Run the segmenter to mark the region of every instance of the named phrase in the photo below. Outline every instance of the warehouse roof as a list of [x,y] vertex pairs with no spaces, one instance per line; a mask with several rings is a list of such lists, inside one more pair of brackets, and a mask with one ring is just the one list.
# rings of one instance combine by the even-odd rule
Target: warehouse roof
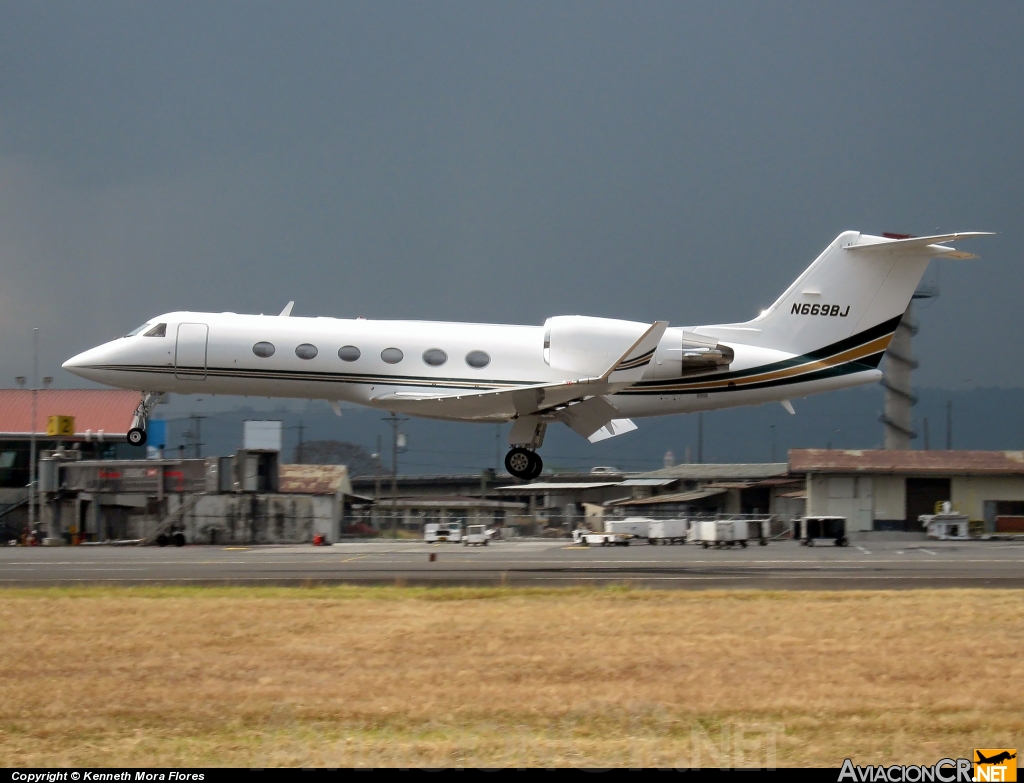
[[911,475],[1005,475],[1024,474],[1024,451],[955,451],[937,450],[931,451],[793,449],[789,453],[791,471],[799,473],[811,472],[826,473],[881,473]]
[[[45,436],[48,417],[52,415],[71,416],[75,417],[75,437],[81,439],[88,433],[94,435],[101,433],[104,437],[125,436],[131,425],[133,414],[141,399],[140,392],[117,390],[91,389],[59,390],[54,388],[36,391],[37,396],[35,430],[37,435]],[[13,438],[30,436],[32,429],[32,391],[27,389],[0,389],[0,437]]]
[[659,505],[664,504],[685,503],[725,494],[728,489],[720,488],[708,488],[685,492],[632,499],[613,501],[605,504],[610,507]]
[[633,478],[666,478],[701,481],[753,479],[761,479],[787,475],[790,469],[788,463],[687,463],[640,474],[636,474]]

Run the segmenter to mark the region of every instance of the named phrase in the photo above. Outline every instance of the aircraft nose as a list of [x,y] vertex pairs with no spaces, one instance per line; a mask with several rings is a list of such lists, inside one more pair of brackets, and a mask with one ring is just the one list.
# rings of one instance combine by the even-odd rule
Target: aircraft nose
[[102,380],[97,376],[102,374],[102,370],[97,365],[105,364],[109,358],[109,351],[103,346],[99,346],[73,356],[62,364],[62,368],[80,377],[90,380]]

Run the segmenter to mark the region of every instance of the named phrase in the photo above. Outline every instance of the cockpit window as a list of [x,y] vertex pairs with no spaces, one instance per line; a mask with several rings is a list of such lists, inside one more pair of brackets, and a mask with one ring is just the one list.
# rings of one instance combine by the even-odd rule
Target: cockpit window
[[151,322],[147,322],[142,325],[131,331],[124,336],[129,337],[134,336],[142,332],[147,329],[152,325]]
[[165,323],[161,323],[144,333],[144,336],[149,337],[165,337],[167,324]]

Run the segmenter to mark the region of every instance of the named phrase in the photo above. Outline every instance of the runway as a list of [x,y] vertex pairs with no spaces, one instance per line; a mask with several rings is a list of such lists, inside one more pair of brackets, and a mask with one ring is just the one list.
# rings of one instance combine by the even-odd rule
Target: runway
[[763,589],[901,589],[931,587],[1024,588],[1024,542],[890,542],[837,548],[832,546],[803,547],[792,541],[772,542],[769,546],[718,550],[687,546],[579,547],[565,540],[495,541],[488,547],[394,541],[344,543],[329,547],[287,546],[154,548],[97,546],[42,548],[13,547],[0,549],[0,586],[34,586],[98,584],[148,585],[167,584],[302,585],[306,584],[511,585],[553,586],[626,584],[669,589],[750,588]]

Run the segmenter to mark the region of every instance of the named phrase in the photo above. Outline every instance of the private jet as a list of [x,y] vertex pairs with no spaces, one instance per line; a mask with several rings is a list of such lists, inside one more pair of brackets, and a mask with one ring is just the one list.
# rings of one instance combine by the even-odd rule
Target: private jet
[[880,380],[879,364],[931,258],[977,258],[947,243],[987,235],[988,231],[898,238],[842,232],[773,304],[749,322],[672,327],[666,321],[638,322],[577,315],[552,316],[541,326],[291,316],[292,301],[277,316],[173,311],[152,319],[128,334],[72,357],[62,366],[77,376],[116,387],[142,392],[127,440],[133,445],[145,444],[147,418],[165,393],[326,399],[340,416],[340,403],[354,403],[396,413],[443,420],[511,423],[505,466],[511,475],[528,482],[540,475],[544,463],[538,454],[548,426],[559,422],[593,443],[637,429],[633,419],[778,401],[792,414],[791,399]]

